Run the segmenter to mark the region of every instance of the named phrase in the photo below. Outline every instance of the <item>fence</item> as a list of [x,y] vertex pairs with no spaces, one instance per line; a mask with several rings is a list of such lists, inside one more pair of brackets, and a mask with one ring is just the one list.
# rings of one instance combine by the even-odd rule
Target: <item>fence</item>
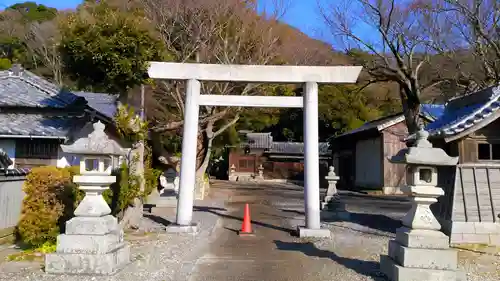
[[500,245],[500,226],[499,222],[500,204],[500,164],[478,163],[472,164],[460,164],[451,169],[444,168],[440,170],[440,185],[445,191],[445,195],[439,198],[439,203],[434,206],[433,210],[442,223],[444,232],[450,235],[451,243],[483,243]]
[[22,201],[24,197],[24,193],[22,190],[23,184],[26,178],[26,171],[20,170],[6,170],[0,171],[0,243],[11,240],[14,229],[17,224],[21,214]]

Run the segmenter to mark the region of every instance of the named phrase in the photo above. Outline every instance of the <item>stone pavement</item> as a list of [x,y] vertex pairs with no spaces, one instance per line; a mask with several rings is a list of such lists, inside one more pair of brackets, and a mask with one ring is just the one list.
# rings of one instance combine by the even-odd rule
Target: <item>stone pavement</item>
[[[207,212],[215,213],[223,218],[222,227],[216,233],[217,238],[210,246],[208,251],[204,256],[200,257],[189,280],[194,281],[229,280],[247,281],[266,280],[272,281],[287,280],[291,281],[334,280],[377,280],[377,263],[338,255],[330,251],[319,249],[312,240],[303,240],[290,235],[295,226],[303,222],[303,215],[293,208],[303,206],[303,189],[296,186],[283,184],[263,185],[258,185],[250,183],[242,184],[234,183],[213,185],[212,196],[223,193],[229,198],[225,209],[208,209]],[[256,233],[254,237],[239,237],[236,232],[241,226],[243,207],[246,202],[251,205],[252,225]]]
[[[302,240],[290,235],[290,230],[303,223],[303,188],[289,184],[230,183],[218,181],[213,184],[208,199],[195,204],[194,220],[200,222],[200,232],[197,236],[162,233],[163,223],[174,218],[174,209],[166,210],[162,217],[149,216],[143,220],[141,228],[145,233],[134,233],[126,235],[126,240],[130,242],[133,262],[121,272],[110,277],[74,276],[53,276],[44,274],[39,262],[0,262],[0,281],[88,281],[92,280],[113,281],[172,281],[235,280],[242,281],[319,280],[380,281],[385,280],[378,271],[380,253],[387,253],[387,243],[399,225],[398,219],[407,211],[407,204],[373,198],[346,197],[347,209],[353,213],[349,222],[336,221],[324,213],[323,226],[331,229],[333,236],[331,240]],[[489,281],[500,280],[499,257],[468,252],[460,252],[460,265],[468,274],[468,281]],[[244,203],[251,205],[252,224],[257,236],[241,238],[234,232],[240,228]]]

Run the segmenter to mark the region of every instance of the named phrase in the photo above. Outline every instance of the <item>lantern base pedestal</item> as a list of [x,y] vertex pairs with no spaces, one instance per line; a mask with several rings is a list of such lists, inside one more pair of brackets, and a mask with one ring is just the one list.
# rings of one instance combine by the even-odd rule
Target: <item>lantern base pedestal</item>
[[411,281],[415,280],[438,281],[445,280],[456,281],[465,281],[465,273],[457,270],[458,266],[458,254],[456,250],[450,249],[448,237],[439,231],[431,230],[417,230],[404,227],[397,230],[396,240],[389,240],[388,255],[381,255],[380,264],[380,270],[392,281]]
[[112,275],[121,269],[130,262],[130,248],[124,240],[123,230],[120,228],[116,218],[110,215],[100,217],[76,217],[66,222],[66,233],[57,236],[57,242],[56,253],[48,254],[45,257],[45,271],[50,274],[82,274],[105,275]]
[[389,280],[400,281],[413,281],[417,280],[436,281],[441,281],[445,280],[454,281],[466,281],[466,274],[463,272],[451,270],[445,270],[422,268],[418,268],[404,267],[398,264],[390,257],[385,255],[381,255],[380,260],[380,268],[381,272],[387,276]]
[[331,238],[331,233],[330,229],[326,229],[322,228],[316,229],[307,228],[304,226],[298,226],[297,229],[297,233],[300,238]]
[[198,234],[199,230],[198,225],[197,223],[192,223],[189,225],[180,225],[173,223],[175,224],[168,225],[165,230],[166,230],[167,233],[178,233],[191,234],[195,235]]
[[130,250],[128,245],[122,244],[121,246],[116,248],[112,251],[107,253],[101,254],[71,253],[59,253],[47,254],[45,257],[45,272],[51,274],[75,274],[82,275],[86,274],[93,275],[112,275],[124,268],[130,261]]

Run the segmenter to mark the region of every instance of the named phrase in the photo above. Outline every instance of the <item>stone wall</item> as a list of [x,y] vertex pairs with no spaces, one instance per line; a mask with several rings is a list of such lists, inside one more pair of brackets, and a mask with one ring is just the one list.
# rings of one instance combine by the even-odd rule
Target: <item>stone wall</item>
[[440,220],[443,227],[443,231],[450,236],[450,243],[454,244],[459,243],[476,243],[500,245],[500,221],[499,217],[500,211],[500,164],[461,164],[452,169],[444,169],[440,170],[440,186],[444,188],[446,195],[439,198],[439,202],[433,206],[433,211]]

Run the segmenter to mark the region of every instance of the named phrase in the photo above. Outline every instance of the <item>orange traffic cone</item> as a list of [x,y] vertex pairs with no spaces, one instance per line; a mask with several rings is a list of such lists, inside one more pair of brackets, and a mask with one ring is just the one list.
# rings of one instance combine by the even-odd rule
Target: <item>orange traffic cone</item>
[[254,234],[254,232],[252,230],[250,214],[249,206],[248,202],[245,206],[244,213],[243,221],[241,229],[238,234],[241,236],[253,236]]

